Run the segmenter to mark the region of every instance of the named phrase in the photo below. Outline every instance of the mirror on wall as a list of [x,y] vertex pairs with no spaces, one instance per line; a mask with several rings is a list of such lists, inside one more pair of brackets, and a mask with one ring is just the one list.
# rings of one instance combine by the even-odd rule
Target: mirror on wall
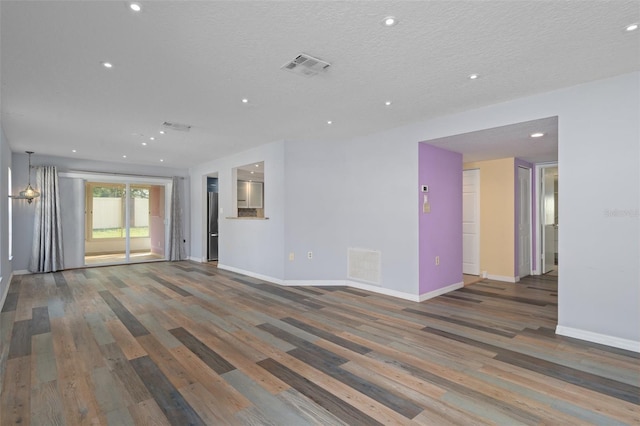
[[264,161],[237,167],[235,170],[237,178],[237,196],[236,200],[237,216],[240,218],[264,218]]

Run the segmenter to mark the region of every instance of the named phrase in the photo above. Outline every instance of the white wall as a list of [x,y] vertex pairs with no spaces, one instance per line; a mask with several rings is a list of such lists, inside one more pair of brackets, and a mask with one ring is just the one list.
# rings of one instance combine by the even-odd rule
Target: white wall
[[[348,198],[358,194],[351,194],[347,179],[345,144],[338,142],[316,143],[318,142],[286,142],[285,153],[286,222],[285,227],[285,279],[290,280],[319,280],[323,281],[344,280],[347,268],[346,249],[349,239],[347,224],[350,203]],[[313,259],[309,260],[306,255],[310,250],[313,254]],[[294,260],[289,260],[289,253],[294,253]]]
[[[347,281],[347,253],[349,248],[367,249],[381,252],[381,283],[372,287],[379,287],[381,292],[404,296],[418,296],[418,220],[415,193],[418,183],[418,143],[421,139],[419,133],[405,127],[364,137],[342,140],[306,142],[292,141],[286,143],[286,253],[295,252],[295,261],[286,261],[286,279],[293,284],[297,281]],[[313,260],[307,260],[307,251],[313,251]]]
[[[12,263],[9,259],[8,234],[8,203],[15,202],[8,198],[8,185],[7,168],[11,166],[12,170],[13,181],[15,181],[15,172],[13,171],[10,147],[0,123],[0,278],[0,310],[1,310],[10,282],[11,275],[13,271],[12,267]],[[0,356],[4,352],[0,350]]]
[[[219,193],[219,205],[222,209],[219,219],[219,266],[230,268],[277,280],[284,280],[284,225],[285,187],[284,142],[274,142],[239,154],[203,164],[190,169],[192,183],[191,188],[191,259],[198,261],[206,261],[207,230],[206,223],[206,176],[217,173]],[[268,220],[241,219],[227,219],[237,215],[235,204],[236,194],[236,180],[233,172],[233,168],[264,161],[264,213]]]
[[[559,333],[640,351],[640,231],[638,214],[640,191],[639,72],[446,116],[347,141],[289,142],[285,144],[270,145],[192,169],[193,222],[199,225],[192,227],[192,251],[197,258],[204,258],[205,174],[217,171],[229,187],[232,167],[263,160],[268,152],[284,160],[284,169],[270,171],[281,185],[277,198],[286,202],[279,206],[266,195],[267,216],[277,216],[278,223],[267,233],[259,233],[260,223],[244,224],[227,220],[221,228],[221,263],[240,269],[281,279],[306,280],[344,279],[346,246],[382,250],[382,284],[385,289],[418,294],[418,233],[415,194],[417,186],[417,145],[422,141],[552,116],[559,116],[560,223],[559,246],[561,263],[559,283]],[[222,191],[221,202],[226,212],[231,210],[231,195]],[[629,212],[625,217],[606,216],[607,211]],[[314,251],[314,261],[305,263],[306,251]],[[296,252],[296,260],[290,263],[286,258],[290,251]],[[284,263],[284,271],[277,268]]]

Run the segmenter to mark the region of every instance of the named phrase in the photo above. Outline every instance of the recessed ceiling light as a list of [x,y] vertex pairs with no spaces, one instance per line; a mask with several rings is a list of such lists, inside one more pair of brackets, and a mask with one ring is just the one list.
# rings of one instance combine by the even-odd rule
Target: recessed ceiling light
[[164,132],[166,131],[162,130],[158,132],[163,135],[166,133]]
[[470,74],[468,78],[472,80],[478,79],[479,77],[479,75],[474,73],[475,74]]
[[326,124],[331,125],[332,123],[332,121],[330,120],[326,122],[328,123]]
[[102,62],[103,67],[108,68],[109,68],[109,69],[113,67],[113,64],[109,62]]
[[127,156],[125,155],[123,155],[122,158],[127,158]]
[[75,153],[78,151],[74,149],[73,148],[72,152]]
[[638,29],[639,28],[639,24],[638,23],[634,23],[625,27],[625,30],[628,32],[634,31]]
[[162,159],[160,159],[160,162],[164,162],[164,160]]
[[242,103],[248,103],[248,99],[247,98],[243,98],[242,101]]
[[153,141],[154,139],[155,141],[155,137],[151,136],[153,137],[148,138]]
[[145,142],[140,143],[143,145],[141,146],[147,146],[147,143]]
[[258,168],[261,166],[259,164],[255,164],[255,167]]
[[251,170],[250,174],[254,174],[256,172],[252,171]]
[[129,5],[129,8],[134,11],[137,12],[141,11],[141,7],[139,3],[133,2],[132,1]]
[[392,16],[387,16],[389,17],[385,17],[382,22],[384,26],[390,27],[396,25],[398,21],[397,20],[396,18]]
[[533,138],[538,138],[544,136],[544,133],[540,132],[535,132],[537,133],[533,133],[529,136]]
[[386,101],[385,104],[387,106],[389,106],[393,103],[390,101]]

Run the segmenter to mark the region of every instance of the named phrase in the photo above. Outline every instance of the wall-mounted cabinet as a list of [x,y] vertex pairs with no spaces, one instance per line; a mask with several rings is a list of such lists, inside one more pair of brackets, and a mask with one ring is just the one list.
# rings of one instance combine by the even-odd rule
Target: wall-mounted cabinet
[[237,184],[237,208],[263,208],[263,182],[252,182],[239,180]]

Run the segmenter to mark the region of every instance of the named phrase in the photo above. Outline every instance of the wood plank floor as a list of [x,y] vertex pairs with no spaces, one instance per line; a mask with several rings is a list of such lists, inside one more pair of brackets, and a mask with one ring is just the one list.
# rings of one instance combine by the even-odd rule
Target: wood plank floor
[[557,286],[556,277],[530,277],[516,285],[486,280],[425,302],[416,303],[345,287],[282,287],[218,269],[211,265],[186,262],[166,262],[63,271],[59,273],[15,276],[0,317],[0,361],[2,382],[0,424],[43,425],[191,425],[232,424],[245,425],[504,424],[557,424],[640,425],[640,356],[634,353],[554,335],[557,318]]

